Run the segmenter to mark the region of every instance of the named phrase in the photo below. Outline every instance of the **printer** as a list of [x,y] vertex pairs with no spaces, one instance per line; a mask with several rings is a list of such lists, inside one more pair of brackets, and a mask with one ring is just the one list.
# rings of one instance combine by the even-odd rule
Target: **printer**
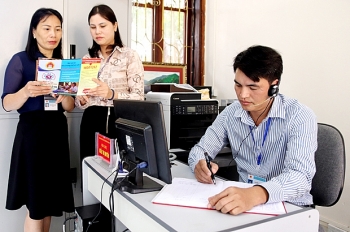
[[205,100],[201,100],[201,92],[156,92],[150,91],[145,95],[146,101],[156,101],[161,102],[163,106],[164,116],[168,146],[169,149],[175,149],[177,148],[186,150],[190,150],[200,139],[204,134],[206,130],[212,123],[218,115],[218,101],[213,99]]

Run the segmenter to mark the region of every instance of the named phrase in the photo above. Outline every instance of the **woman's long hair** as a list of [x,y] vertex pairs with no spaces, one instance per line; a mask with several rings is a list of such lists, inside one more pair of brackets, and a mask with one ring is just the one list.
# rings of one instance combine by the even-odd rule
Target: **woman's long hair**
[[[33,35],[33,30],[37,28],[38,25],[42,20],[47,18],[52,15],[56,16],[60,21],[62,28],[63,19],[61,14],[56,10],[49,8],[39,8],[33,15],[30,23],[28,35],[27,44],[25,50],[28,55],[32,60],[36,60],[36,54],[39,50],[37,42]],[[61,39],[57,47],[53,50],[53,54],[52,58],[62,59],[63,58],[62,51],[62,39]]]
[[[93,7],[88,16],[88,24],[90,24],[90,18],[95,15],[99,14],[104,18],[109,21],[114,25],[117,21],[115,14],[111,8],[109,6],[101,4]],[[119,24],[116,31],[115,30],[114,39],[114,44],[108,47],[110,51],[113,51],[116,46],[123,47],[123,43],[119,32]],[[93,39],[93,43],[92,47],[88,49],[90,57],[98,57],[98,51],[100,51],[100,45],[98,45]]]

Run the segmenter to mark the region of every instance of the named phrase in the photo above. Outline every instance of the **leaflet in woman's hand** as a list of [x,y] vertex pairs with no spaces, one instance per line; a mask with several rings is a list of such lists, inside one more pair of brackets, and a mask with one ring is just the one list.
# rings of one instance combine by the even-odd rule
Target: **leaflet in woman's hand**
[[92,88],[94,88],[98,85],[91,79],[98,77],[98,73],[100,68],[101,58],[90,58],[86,59],[41,59],[37,60],[37,72],[36,81],[44,81],[52,86],[52,92],[57,94],[76,95],[86,95],[87,91]]

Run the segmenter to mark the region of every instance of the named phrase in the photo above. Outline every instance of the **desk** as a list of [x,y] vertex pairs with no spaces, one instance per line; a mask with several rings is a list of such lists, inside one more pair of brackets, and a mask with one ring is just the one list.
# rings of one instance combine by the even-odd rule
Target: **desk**
[[[181,207],[152,204],[151,201],[158,192],[152,192],[140,194],[129,194],[118,190],[114,191],[115,215],[123,224],[133,232],[158,231],[228,231],[250,232],[261,231],[278,231],[291,232],[302,231],[309,232],[318,231],[319,219],[319,214],[317,210],[312,208],[304,208],[286,203],[287,214],[278,216],[272,216],[252,214],[243,214],[236,216],[221,213],[214,210],[209,210]],[[110,174],[107,170],[103,169],[92,157],[86,157],[83,162],[83,205],[96,204],[101,197],[101,187],[104,181]],[[172,166],[172,177],[195,178],[187,165],[175,161],[175,165]],[[111,186],[114,176],[112,176],[107,181],[103,188],[102,195],[102,203],[109,209],[108,202]]]

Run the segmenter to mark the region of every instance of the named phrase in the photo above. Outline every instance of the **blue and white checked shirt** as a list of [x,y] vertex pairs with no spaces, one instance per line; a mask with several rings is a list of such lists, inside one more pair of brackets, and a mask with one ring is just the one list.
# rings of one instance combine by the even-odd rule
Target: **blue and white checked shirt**
[[[199,143],[192,148],[189,155],[188,162],[192,171],[200,159],[204,159],[205,150],[213,159],[223,147],[230,143],[232,154],[237,164],[237,168],[241,182],[248,182],[248,174],[265,178],[267,182],[259,184],[265,188],[269,194],[268,203],[283,201],[287,201],[299,205],[309,205],[313,203],[312,196],[310,193],[312,179],[316,171],[314,159],[314,154],[317,148],[317,122],[316,117],[312,110],[296,101],[279,93],[275,98],[267,117],[256,128],[252,118],[247,111],[243,110],[238,100],[227,107],[221,112],[202,138]],[[263,146],[261,146],[268,119],[271,118],[269,129]],[[259,166],[257,163],[257,158],[261,152],[261,161]],[[250,134],[250,127],[254,128]]]

